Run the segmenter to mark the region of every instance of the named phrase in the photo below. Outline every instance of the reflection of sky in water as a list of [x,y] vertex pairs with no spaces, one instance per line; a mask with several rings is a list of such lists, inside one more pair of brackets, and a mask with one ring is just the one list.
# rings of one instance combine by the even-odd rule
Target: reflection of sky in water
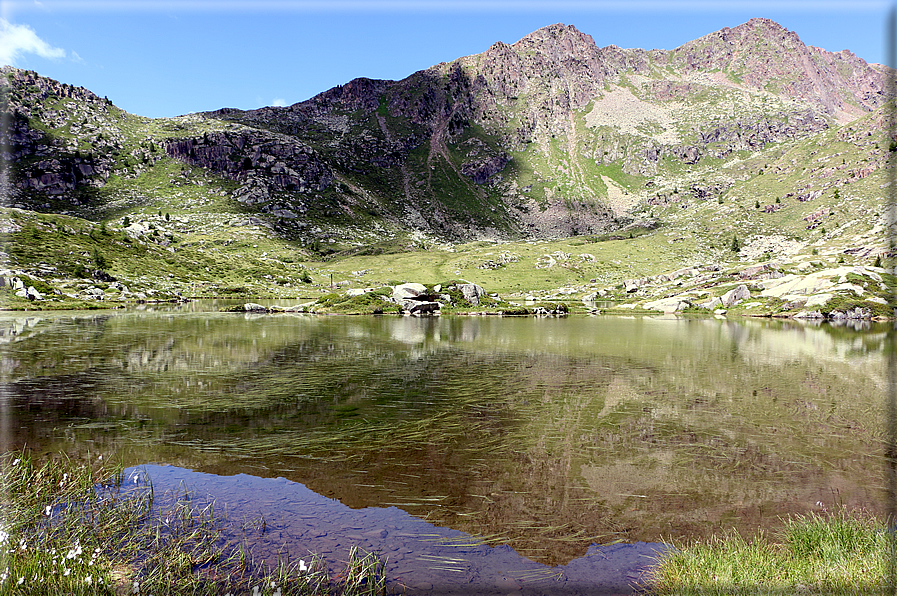
[[[654,556],[665,547],[659,544],[643,543],[590,548],[586,555],[559,566],[548,566],[526,559],[507,546],[488,546],[469,534],[432,525],[395,507],[353,509],[283,478],[264,479],[242,474],[227,477],[200,473],[169,466],[148,465],[139,467],[151,480],[156,494],[178,495],[187,490],[194,500],[214,499],[216,511],[226,510],[226,522],[223,541],[230,543],[240,541],[240,522],[264,519],[264,532],[253,537],[252,552],[254,559],[276,563],[280,553],[287,551],[291,560],[298,560],[312,553],[320,555],[329,563],[331,575],[338,570],[338,562],[346,561],[351,545],[378,554],[387,561],[386,572],[390,587],[404,594],[556,594],[560,596],[631,593],[633,585],[641,581]],[[134,471],[126,470],[129,479]]]

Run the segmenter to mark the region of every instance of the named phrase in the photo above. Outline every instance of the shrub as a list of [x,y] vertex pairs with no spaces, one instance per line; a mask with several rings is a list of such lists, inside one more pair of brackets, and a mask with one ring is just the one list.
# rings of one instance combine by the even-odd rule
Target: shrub
[[733,238],[730,246],[730,250],[735,253],[738,253],[740,250],[740,244],[737,238],[737,235],[733,235]]

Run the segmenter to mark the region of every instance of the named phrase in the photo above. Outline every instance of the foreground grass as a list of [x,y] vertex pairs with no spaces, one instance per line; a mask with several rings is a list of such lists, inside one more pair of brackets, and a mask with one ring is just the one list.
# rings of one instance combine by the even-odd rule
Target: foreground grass
[[801,593],[838,594],[894,594],[893,571],[894,536],[878,521],[866,513],[842,511],[822,515],[812,514],[789,519],[783,530],[772,539],[763,533],[750,543],[736,533],[729,536],[673,550],[661,558],[653,573],[651,593],[661,595],[786,594]]
[[102,463],[76,464],[64,457],[38,465],[27,451],[0,456],[0,489],[3,495],[0,522],[0,594],[34,594],[109,595],[132,594],[174,595],[187,594],[315,595],[332,594],[373,596],[385,592],[384,562],[376,555],[352,549],[344,571],[331,579],[325,562],[312,553],[308,561],[283,559],[273,566],[252,561],[247,543],[227,549],[221,546],[222,521],[214,515],[214,503],[201,504],[186,492],[161,507],[150,483],[140,475],[123,476],[121,468]]

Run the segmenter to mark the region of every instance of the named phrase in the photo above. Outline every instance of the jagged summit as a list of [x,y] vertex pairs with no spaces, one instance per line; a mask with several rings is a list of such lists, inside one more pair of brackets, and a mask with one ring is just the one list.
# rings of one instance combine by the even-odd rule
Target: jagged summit
[[670,61],[687,72],[719,70],[726,73],[736,82],[795,100],[807,102],[833,116],[855,116],[880,107],[885,101],[885,82],[878,71],[850,52],[833,53],[804,44],[798,35],[772,20],[764,18],[754,18],[731,29],[725,28],[682,45],[670,53]]
[[513,48],[524,51],[534,48],[539,48],[542,52],[555,51],[565,51],[569,57],[579,58],[594,53],[597,47],[592,36],[580,31],[574,26],[557,23],[539,29],[525,36],[513,44]]

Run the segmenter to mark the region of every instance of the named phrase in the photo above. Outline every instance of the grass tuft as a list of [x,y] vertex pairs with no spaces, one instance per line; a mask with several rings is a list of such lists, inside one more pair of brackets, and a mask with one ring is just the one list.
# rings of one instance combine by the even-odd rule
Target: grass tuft
[[784,527],[773,539],[762,533],[750,542],[734,532],[727,536],[713,538],[705,542],[673,549],[661,557],[652,573],[650,593],[660,595],[786,594],[799,593],[838,594],[882,594],[888,592],[889,562],[895,539],[878,520],[862,511],[848,511],[843,509],[832,513],[790,517]]

